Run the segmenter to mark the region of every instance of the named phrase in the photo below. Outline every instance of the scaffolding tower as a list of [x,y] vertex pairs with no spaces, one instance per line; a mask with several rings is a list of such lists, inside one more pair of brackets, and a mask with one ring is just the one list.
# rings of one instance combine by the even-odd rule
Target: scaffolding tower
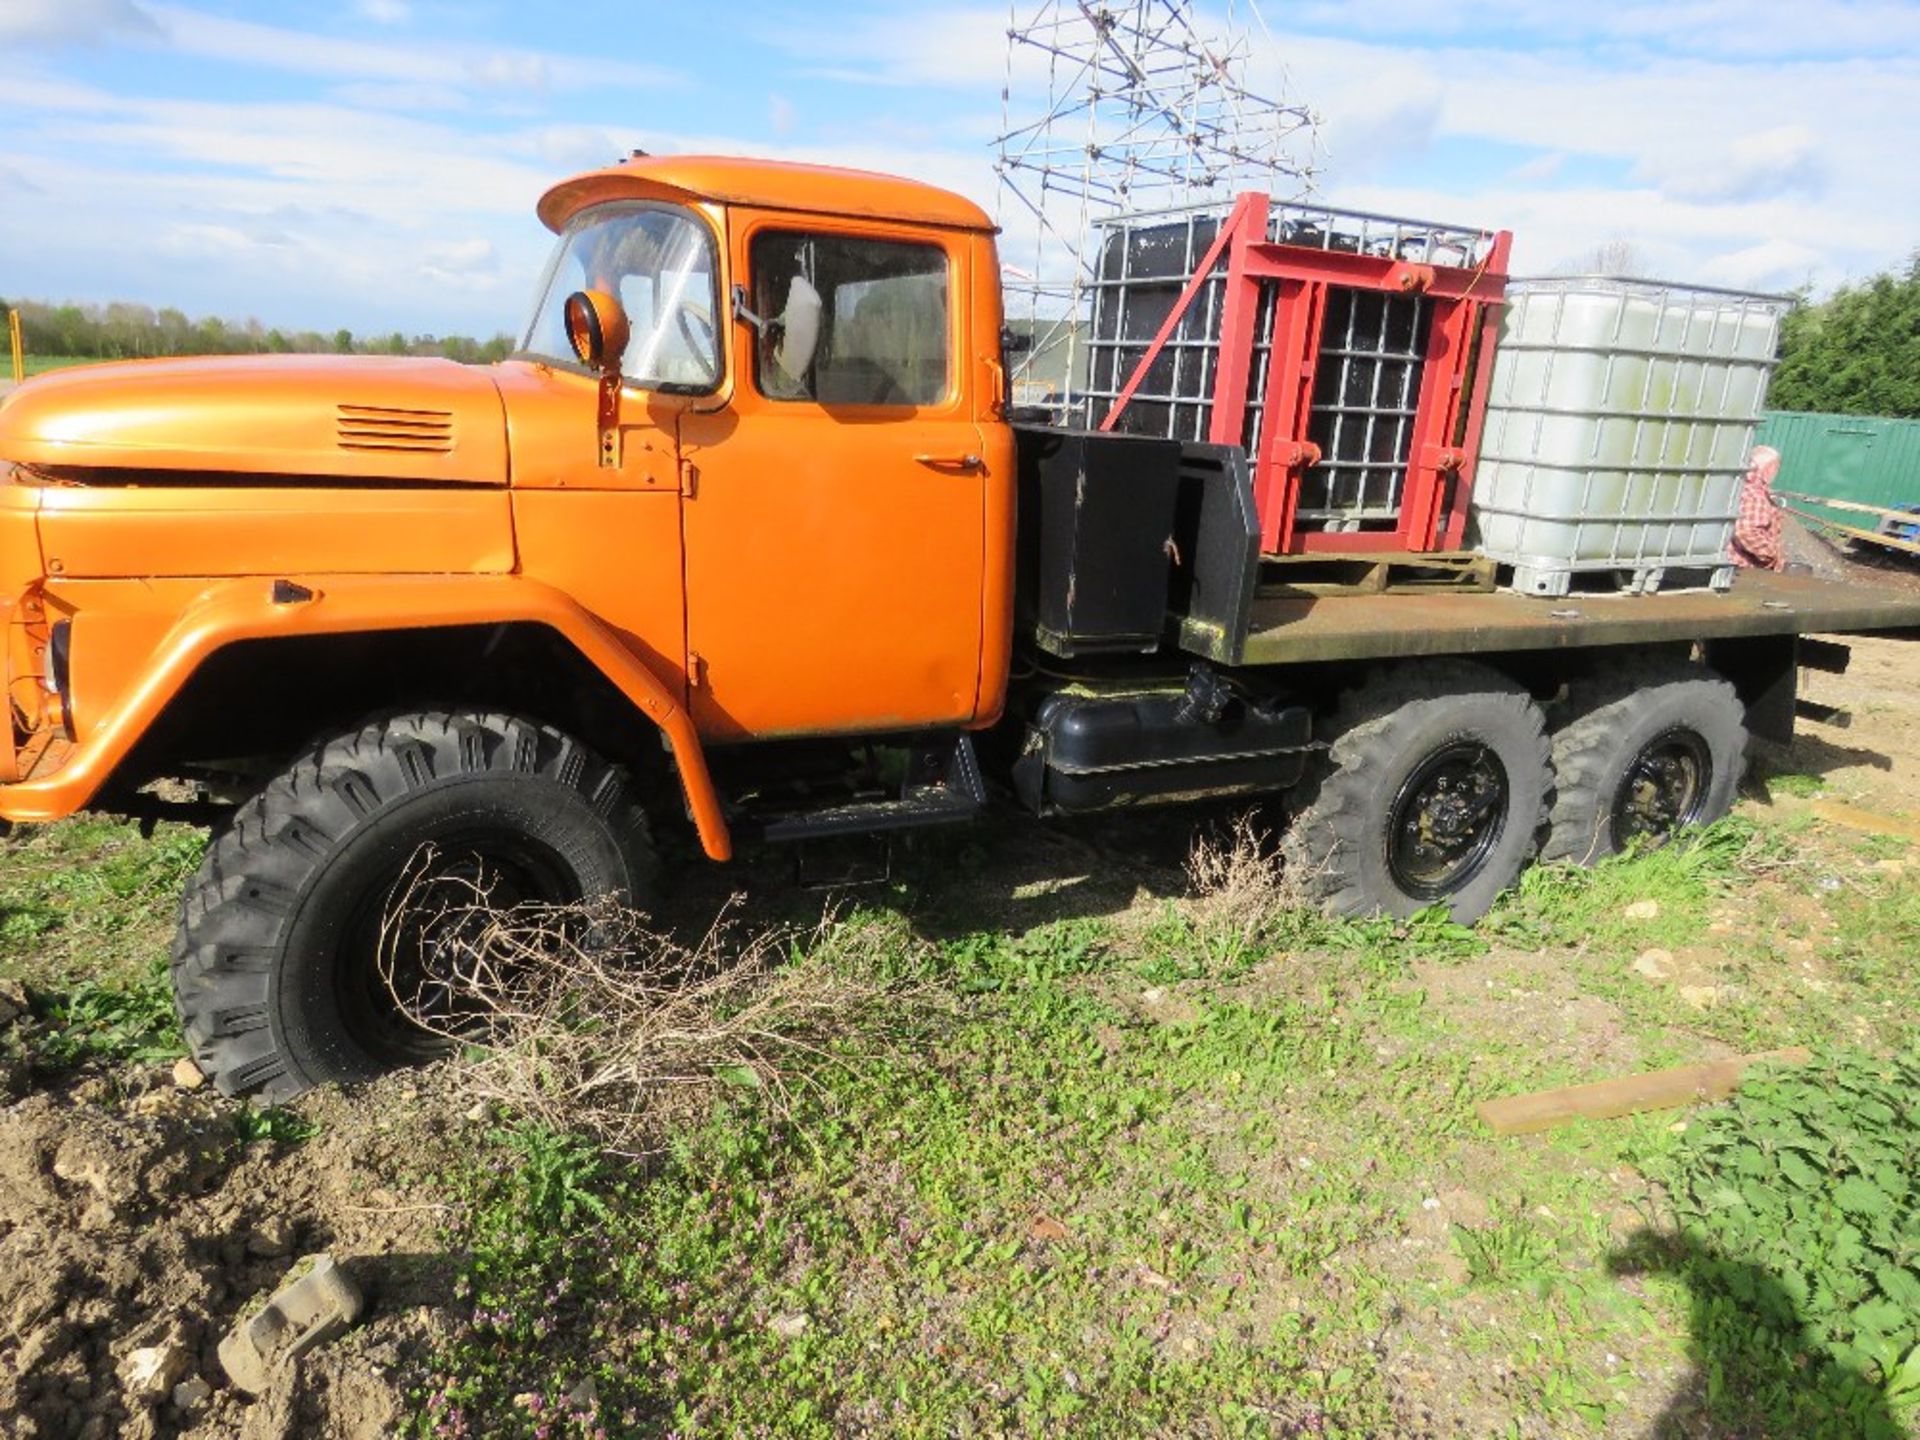
[[996,143],[999,223],[1003,231],[1003,279],[1009,323],[1029,338],[1026,353],[1012,355],[1016,398],[1070,407],[1078,388],[1088,289],[1097,265],[1094,230],[1103,217],[1229,200],[1240,190],[1262,190],[1283,201],[1309,194],[1314,170],[1316,118],[1305,105],[1257,94],[1246,85],[1256,37],[1273,43],[1252,0],[1228,0],[1221,30],[1204,34],[1189,0],[1045,0],[1011,0],[1001,131]]

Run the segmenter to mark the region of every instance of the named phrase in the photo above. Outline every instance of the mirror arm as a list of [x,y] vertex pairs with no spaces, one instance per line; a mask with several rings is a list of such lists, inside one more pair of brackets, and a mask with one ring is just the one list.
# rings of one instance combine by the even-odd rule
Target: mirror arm
[[769,322],[752,311],[747,304],[747,290],[744,284],[735,284],[732,288],[732,310],[735,318],[752,326],[757,333],[762,334],[766,332]]
[[598,445],[598,462],[601,468],[618,468],[621,463],[620,401],[623,380],[618,366],[610,366],[601,371],[598,378],[597,413]]

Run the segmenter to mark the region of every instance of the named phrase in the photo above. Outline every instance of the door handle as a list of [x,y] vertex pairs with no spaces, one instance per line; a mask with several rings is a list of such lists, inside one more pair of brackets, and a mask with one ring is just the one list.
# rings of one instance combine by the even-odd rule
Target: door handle
[[971,453],[952,455],[944,455],[925,453],[912,456],[916,463],[938,468],[948,468],[966,470],[976,470],[982,468],[983,463],[981,455]]

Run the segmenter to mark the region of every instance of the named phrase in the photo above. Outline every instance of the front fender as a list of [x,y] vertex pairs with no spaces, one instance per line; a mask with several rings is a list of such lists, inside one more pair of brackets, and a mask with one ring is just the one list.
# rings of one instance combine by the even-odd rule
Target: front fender
[[54,821],[85,807],[200,666],[216,651],[237,641],[498,623],[540,623],[562,636],[667,736],[702,848],[715,861],[731,858],[731,838],[691,717],[660,678],[575,600],[550,586],[516,575],[468,576],[304,576],[271,581],[257,578],[216,583],[202,592],[154,648],[151,661],[56,771],[0,788],[0,817],[17,821]]

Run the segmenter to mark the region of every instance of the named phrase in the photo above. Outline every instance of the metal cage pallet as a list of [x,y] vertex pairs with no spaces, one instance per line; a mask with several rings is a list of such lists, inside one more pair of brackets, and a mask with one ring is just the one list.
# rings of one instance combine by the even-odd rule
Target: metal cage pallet
[[1248,192],[1227,211],[1204,207],[1133,214],[1104,220],[1089,342],[1088,419],[1104,429],[1244,446],[1253,460],[1254,492],[1266,554],[1457,549],[1464,534],[1467,490],[1479,437],[1487,371],[1511,238],[1509,233],[1291,203]]

